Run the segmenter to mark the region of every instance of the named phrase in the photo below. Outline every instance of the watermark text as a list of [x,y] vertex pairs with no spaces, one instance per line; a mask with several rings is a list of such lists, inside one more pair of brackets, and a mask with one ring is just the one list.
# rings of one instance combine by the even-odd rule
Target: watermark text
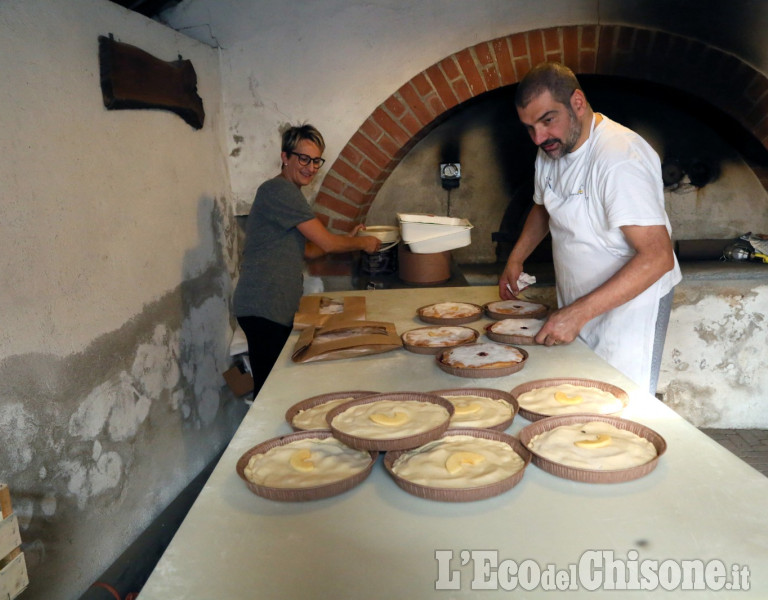
[[574,562],[561,567],[554,564],[541,565],[533,559],[501,559],[497,550],[462,550],[456,553],[452,550],[436,550],[437,572],[435,590],[460,590],[468,578],[471,590],[527,590],[541,589],[546,591],[587,590],[682,590],[686,591],[705,590],[750,590],[750,570],[747,565],[733,564],[729,565],[718,559],[671,559],[641,558],[638,551],[630,550],[623,556],[618,556],[611,550],[587,550]]

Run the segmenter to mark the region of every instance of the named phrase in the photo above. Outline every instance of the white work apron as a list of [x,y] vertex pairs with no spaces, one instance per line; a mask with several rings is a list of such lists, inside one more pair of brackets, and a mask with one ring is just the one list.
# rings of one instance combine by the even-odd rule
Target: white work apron
[[[598,199],[589,197],[588,179],[591,173],[591,168],[595,120],[594,116],[584,159],[573,164],[579,171],[568,174],[567,180],[579,182],[573,189],[563,189],[558,183],[558,170],[554,168],[558,161],[554,161],[544,186],[543,203],[549,214],[558,301],[560,307],[568,305],[597,288],[627,263],[631,256],[623,255],[607,245],[594,226],[604,221],[602,205]],[[600,356],[646,391],[650,386],[651,362],[660,295],[660,283],[656,282],[641,294],[624,304],[591,320],[582,328],[579,337]],[[560,164],[568,169],[567,163]]]

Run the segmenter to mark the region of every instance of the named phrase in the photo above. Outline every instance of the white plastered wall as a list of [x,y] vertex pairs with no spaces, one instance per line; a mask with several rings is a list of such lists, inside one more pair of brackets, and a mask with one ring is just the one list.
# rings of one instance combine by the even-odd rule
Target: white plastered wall
[[[105,0],[6,0],[0,3],[0,162],[2,286],[0,290],[0,479],[9,485],[22,536],[31,583],[24,598],[52,600],[77,598],[226,444],[243,412],[226,392],[221,372],[229,366],[228,345],[231,334],[229,301],[235,264],[235,236],[222,138],[219,51]],[[163,60],[191,59],[207,117],[203,128],[197,131],[172,112],[160,110],[105,110],[100,87],[98,36],[110,34]]]
[[[0,179],[3,183],[4,234],[0,239],[4,278],[14,282],[13,293],[0,295],[0,314],[7,316],[0,330],[0,356],[43,348],[60,355],[82,349],[89,341],[139,312],[147,299],[160,296],[181,278],[199,275],[206,262],[190,263],[190,272],[182,273],[180,266],[187,252],[202,244],[204,253],[212,253],[213,239],[201,239],[196,216],[200,199],[226,196],[225,166],[220,155],[210,154],[218,148],[219,101],[218,53],[140,16],[103,1],[84,0],[63,4],[42,0],[10,1],[1,5],[2,33],[0,40],[2,125]],[[99,86],[98,36],[111,34],[164,60],[175,60],[178,53],[193,60],[209,120],[199,132],[168,111],[106,111]]]

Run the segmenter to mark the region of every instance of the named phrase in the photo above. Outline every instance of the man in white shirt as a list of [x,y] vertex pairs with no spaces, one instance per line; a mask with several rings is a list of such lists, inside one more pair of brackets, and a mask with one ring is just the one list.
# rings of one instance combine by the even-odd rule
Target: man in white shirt
[[551,231],[559,309],[550,315],[535,340],[548,346],[572,342],[578,335],[598,354],[650,393],[655,391],[674,287],[682,278],[673,249],[670,224],[665,211],[660,157],[638,134],[592,110],[573,72],[559,63],[544,63],[531,70],[519,84],[515,100],[519,118],[539,149],[536,160],[534,203],[499,281],[500,297],[509,299],[519,292],[517,284],[525,259]]

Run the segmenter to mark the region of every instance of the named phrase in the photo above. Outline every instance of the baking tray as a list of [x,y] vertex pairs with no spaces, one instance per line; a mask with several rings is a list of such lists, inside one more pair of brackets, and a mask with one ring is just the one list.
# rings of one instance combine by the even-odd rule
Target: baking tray
[[[549,379],[534,380],[519,385],[512,389],[510,392],[516,401],[520,395],[526,392],[542,387],[557,386],[563,384],[568,384],[592,387],[609,392],[622,402],[623,406],[621,410],[608,414],[615,416],[620,414],[629,402],[629,397],[626,391],[619,387],[606,382],[596,380],[577,378],[547,378]],[[530,421],[535,421],[552,416],[527,409],[520,405],[519,412],[520,415]]]
[[491,368],[483,368],[455,367],[443,362],[443,358],[446,352],[450,350],[444,350],[435,355],[436,362],[439,368],[445,372],[456,376],[468,378],[492,378],[505,376],[513,374],[519,371],[524,367],[529,355],[527,351],[522,348],[512,346],[522,354],[523,358],[520,362],[507,367]]
[[[512,423],[519,409],[519,405],[516,399],[510,393],[498,389],[479,387],[471,387],[467,388],[452,388],[432,391],[428,392],[446,398],[448,396],[477,396],[494,399],[499,399],[503,400],[510,405],[512,412],[511,417],[494,425],[483,427],[483,429],[489,429],[499,431],[505,431]],[[475,429],[479,427],[468,426],[458,421],[456,426],[449,424],[449,432],[455,428]],[[455,415],[451,419],[455,419]]]
[[253,483],[246,478],[244,471],[251,457],[257,454],[262,454],[275,447],[286,445],[294,441],[307,438],[324,439],[332,436],[331,431],[301,431],[268,440],[257,445],[245,452],[236,463],[236,472],[254,494],[274,501],[311,501],[331,497],[347,491],[358,485],[368,477],[378,457],[378,453],[374,451],[369,452],[371,458],[369,466],[364,470],[339,481],[306,488],[277,488]]
[[[352,401],[339,406],[330,411],[326,418],[333,435],[342,442],[356,449],[388,451],[414,448],[439,437],[448,427],[455,408],[450,402],[439,396],[432,394],[417,392],[394,392],[392,393],[382,393]],[[375,439],[356,436],[339,430],[332,425],[333,418],[354,406],[376,402],[382,400],[389,400],[411,402],[427,402],[439,405],[448,410],[448,417],[444,422],[430,430],[403,437],[395,437],[384,439]]]
[[[479,336],[479,332],[471,328],[460,326],[441,325],[443,326],[436,326],[422,327],[409,330],[405,332],[400,336],[403,343],[403,347],[408,351],[419,354],[435,354],[443,350],[451,348],[459,345],[476,342]],[[408,344],[406,341],[407,334],[416,331],[423,331],[440,328],[447,327],[464,330],[467,334],[467,339],[451,344],[445,344],[437,346],[423,346]]]
[[[296,431],[301,431],[307,429],[295,425],[293,419],[301,412],[340,398],[345,398],[356,399],[378,393],[379,392],[371,391],[353,390],[355,391],[342,391],[323,394],[311,397],[301,401],[295,404],[288,409],[285,414],[285,418],[289,425]],[[322,430],[329,430],[327,424]]]
[[[512,334],[499,333],[493,330],[494,325],[508,321],[522,321],[522,319],[502,319],[489,324],[485,328],[485,335],[490,339],[499,343],[514,345],[538,345],[535,341],[535,336],[538,331],[532,335]],[[533,321],[541,321],[538,319],[527,319]]]
[[533,437],[562,425],[569,425],[594,421],[601,421],[609,423],[620,429],[629,431],[646,439],[652,443],[656,449],[658,455],[646,464],[625,469],[615,470],[595,470],[566,466],[547,459],[530,450],[533,464],[545,471],[562,478],[589,483],[621,483],[637,479],[647,475],[655,469],[661,456],[666,452],[667,444],[663,437],[653,430],[642,424],[612,416],[581,413],[580,414],[566,415],[542,419],[523,428],[518,434],[519,441],[527,448]]
[[494,305],[504,302],[514,302],[513,300],[503,301],[500,300],[492,302],[486,303],[483,306],[483,310],[488,317],[498,320],[512,318],[540,318],[546,316],[549,311],[549,307],[543,304],[538,303],[525,300],[519,300],[519,302],[526,304],[535,304],[539,305],[539,309],[531,312],[527,312],[523,314],[512,314],[504,312],[499,312],[494,309]]
[[447,502],[463,502],[480,500],[499,495],[509,490],[520,482],[532,458],[532,454],[517,438],[501,432],[485,429],[458,428],[449,430],[440,437],[463,435],[499,441],[509,444],[512,448],[524,461],[523,467],[517,472],[503,480],[486,485],[468,488],[443,488],[428,486],[411,482],[399,476],[392,471],[392,466],[397,459],[404,451],[392,451],[386,453],[383,461],[385,468],[398,486],[407,492],[418,497],[426,499]]
[[457,302],[455,303],[469,306],[476,308],[476,313],[469,316],[454,318],[441,318],[423,315],[424,310],[438,304],[443,304],[443,302],[439,302],[423,306],[417,309],[417,315],[420,320],[426,323],[437,325],[460,325],[472,322],[482,318],[483,314],[483,307],[474,303],[462,302]]

